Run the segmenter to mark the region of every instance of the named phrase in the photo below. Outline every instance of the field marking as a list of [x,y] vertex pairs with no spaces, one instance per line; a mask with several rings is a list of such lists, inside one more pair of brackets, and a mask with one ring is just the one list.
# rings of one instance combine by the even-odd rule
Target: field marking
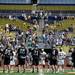
[[38,75],[44,75],[43,69],[40,69]]
[[74,74],[75,75],[75,72],[65,72],[65,74]]

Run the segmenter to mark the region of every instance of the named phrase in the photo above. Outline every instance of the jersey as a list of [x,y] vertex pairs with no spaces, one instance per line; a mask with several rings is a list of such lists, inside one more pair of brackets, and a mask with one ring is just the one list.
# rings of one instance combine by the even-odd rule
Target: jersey
[[6,48],[3,52],[5,58],[9,58],[13,56],[13,53],[11,49],[10,48]]
[[19,48],[17,54],[18,52],[18,58],[23,59],[27,58],[26,57],[27,51],[25,47],[21,47]]
[[67,64],[68,66],[72,66],[73,64],[71,54],[72,56],[72,52],[69,52],[67,55]]
[[38,59],[40,54],[39,55],[39,51],[37,50],[33,50],[32,53],[32,58],[34,59]]
[[58,50],[53,49],[51,53],[51,59],[57,59],[58,54]]
[[72,59],[71,55],[73,54],[70,52],[67,54],[67,59],[71,61]]
[[45,52],[41,52],[40,54],[40,58],[41,60],[45,60],[46,56],[46,53]]
[[40,53],[40,60],[39,64],[45,65],[45,63],[46,53],[44,51]]
[[66,53],[63,51],[59,52],[58,53],[58,60],[64,60],[66,56]]

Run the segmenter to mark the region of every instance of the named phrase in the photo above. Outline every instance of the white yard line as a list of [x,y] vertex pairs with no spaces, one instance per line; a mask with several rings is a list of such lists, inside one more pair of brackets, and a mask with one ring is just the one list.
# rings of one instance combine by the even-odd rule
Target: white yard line
[[40,69],[38,75],[44,75],[44,73],[42,69]]

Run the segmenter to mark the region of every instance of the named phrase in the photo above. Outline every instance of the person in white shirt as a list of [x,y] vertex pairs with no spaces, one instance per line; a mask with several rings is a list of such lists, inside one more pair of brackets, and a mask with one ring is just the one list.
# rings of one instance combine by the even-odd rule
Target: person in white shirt
[[46,53],[43,48],[40,53],[40,59],[39,63],[40,67],[40,70],[44,71],[45,65],[45,63]]
[[12,59],[10,62],[11,67],[12,66],[15,66],[15,61],[17,60],[16,56],[16,52],[17,51],[13,50],[13,54]]
[[72,58],[72,50],[74,50],[70,48],[68,52],[66,57],[67,59],[67,66],[72,68],[70,69],[72,70],[73,69],[73,65]]
[[12,59],[10,62],[11,70],[14,71],[15,71],[15,67],[17,60],[16,54],[16,50],[12,50],[13,54]]
[[64,71],[64,62],[66,55],[66,54],[61,48],[60,51],[58,53],[58,58],[57,56],[58,64],[58,72],[61,71],[65,72]]
[[40,54],[40,63],[41,65],[45,65],[45,63],[46,53],[43,48],[42,51]]

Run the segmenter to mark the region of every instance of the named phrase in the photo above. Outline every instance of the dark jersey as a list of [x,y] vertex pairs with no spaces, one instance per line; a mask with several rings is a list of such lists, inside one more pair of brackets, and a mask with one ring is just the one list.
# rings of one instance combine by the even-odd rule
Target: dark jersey
[[49,54],[49,58],[52,59],[56,59],[58,54],[58,50],[52,49]]
[[71,58],[72,56],[72,60],[75,64],[75,49],[72,53]]
[[6,48],[3,52],[4,58],[9,58],[14,55],[13,54],[13,53],[11,49],[10,48]]
[[18,58],[25,59],[27,52],[26,48],[24,47],[20,47],[18,50],[17,55],[18,53]]
[[32,54],[33,59],[35,59],[39,58],[40,54],[38,50],[34,50],[33,49]]

